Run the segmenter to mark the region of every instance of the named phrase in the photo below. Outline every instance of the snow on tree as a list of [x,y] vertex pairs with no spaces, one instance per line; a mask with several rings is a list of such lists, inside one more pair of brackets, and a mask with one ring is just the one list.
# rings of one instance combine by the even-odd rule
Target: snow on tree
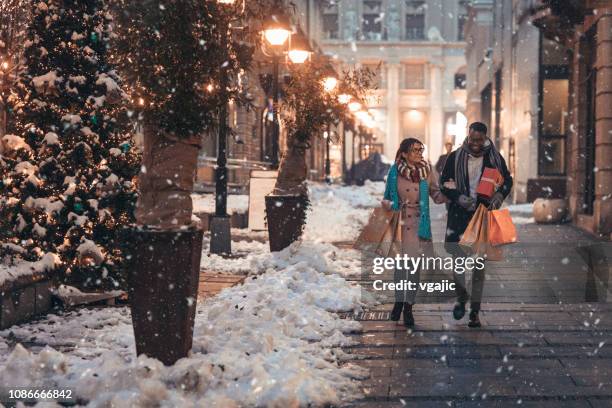
[[[103,2],[98,0],[43,0],[30,2],[31,16],[27,25],[24,56],[25,66],[18,80],[14,109],[16,118],[12,133],[2,138],[3,153],[0,157],[0,237],[3,242],[3,252],[34,262],[49,253],[59,256],[61,263],[57,269],[62,280],[85,288],[122,286],[121,270],[122,252],[119,234],[121,227],[132,223],[136,195],[133,179],[139,167],[139,156],[133,147],[128,125],[128,113],[122,105],[124,98],[120,79],[109,62],[109,43],[112,36],[112,17]],[[15,252],[15,245],[23,249]]]

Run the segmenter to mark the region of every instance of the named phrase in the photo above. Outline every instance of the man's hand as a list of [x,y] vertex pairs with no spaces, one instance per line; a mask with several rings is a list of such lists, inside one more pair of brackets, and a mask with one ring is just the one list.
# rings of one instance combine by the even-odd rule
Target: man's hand
[[500,192],[496,192],[491,199],[490,203],[488,207],[489,210],[496,210],[500,208],[503,203],[504,199],[504,197]]
[[463,208],[468,211],[474,211],[476,208],[476,201],[474,198],[464,195],[460,195],[458,200],[458,204]]

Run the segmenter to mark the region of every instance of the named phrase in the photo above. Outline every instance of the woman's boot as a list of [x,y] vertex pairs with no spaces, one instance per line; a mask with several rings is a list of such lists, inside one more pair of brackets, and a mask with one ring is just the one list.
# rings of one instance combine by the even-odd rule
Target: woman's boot
[[405,302],[404,311],[404,325],[407,327],[414,327],[415,322],[414,317],[412,311],[412,304],[406,303]]
[[393,321],[399,321],[404,304],[403,302],[395,302],[393,309],[390,314],[390,320]]

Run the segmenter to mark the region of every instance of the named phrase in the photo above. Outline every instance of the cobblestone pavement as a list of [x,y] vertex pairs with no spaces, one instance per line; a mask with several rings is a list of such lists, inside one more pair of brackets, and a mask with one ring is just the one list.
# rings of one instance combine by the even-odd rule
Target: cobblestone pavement
[[[369,369],[371,377],[363,382],[364,399],[353,405],[357,407],[524,407],[612,407],[612,304],[607,304],[609,261],[595,269],[580,247],[600,245],[610,254],[609,243],[602,243],[569,225],[548,226],[518,225],[522,244],[507,248],[504,261],[487,264],[487,277],[481,315],[482,329],[467,328],[467,315],[461,322],[452,319],[451,310],[454,299],[450,296],[419,295],[414,311],[417,326],[412,330],[387,319],[392,304],[384,304],[357,316],[348,316],[362,321],[363,331],[354,335],[356,345],[346,348],[352,355],[353,362]],[[443,233],[444,220],[434,214],[434,238]],[[371,284],[372,276],[364,275],[358,279],[365,288]],[[428,276],[423,280],[436,280],[435,276]]]

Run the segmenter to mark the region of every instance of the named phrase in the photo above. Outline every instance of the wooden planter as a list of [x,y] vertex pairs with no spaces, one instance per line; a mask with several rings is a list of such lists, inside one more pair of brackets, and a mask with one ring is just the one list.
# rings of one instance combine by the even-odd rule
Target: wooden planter
[[15,280],[0,285],[0,329],[5,329],[15,324],[25,322],[36,316],[47,313],[52,307],[52,288],[55,286],[47,273],[34,273],[36,274],[20,277]]
[[143,354],[157,359],[167,365],[172,365],[179,359],[187,356],[191,350],[197,299],[203,231],[193,228],[186,230],[167,231],[145,230],[134,230],[130,232],[131,238],[129,251],[132,256],[128,265],[128,281],[130,302],[137,354]]
[[309,202],[307,195],[292,195],[283,196],[277,195],[269,195],[265,197],[266,207],[266,216],[269,235],[269,243],[271,251],[279,251],[285,248],[300,238],[304,228],[306,219],[306,212]]

